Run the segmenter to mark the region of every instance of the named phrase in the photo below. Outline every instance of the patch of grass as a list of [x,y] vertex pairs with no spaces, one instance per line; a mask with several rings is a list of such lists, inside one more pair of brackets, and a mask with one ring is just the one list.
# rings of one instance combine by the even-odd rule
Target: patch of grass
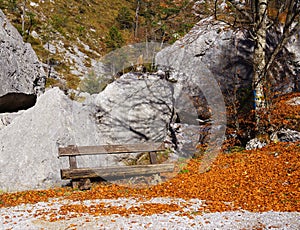
[[179,175],[180,174],[188,173],[190,171],[187,169],[182,169],[179,171]]
[[234,146],[232,148],[231,146],[228,150],[230,154],[231,153],[241,152],[245,150],[245,148],[241,146]]
[[51,78],[47,78],[46,81],[46,86],[44,87],[48,88],[52,86],[56,85],[60,82],[56,79]]

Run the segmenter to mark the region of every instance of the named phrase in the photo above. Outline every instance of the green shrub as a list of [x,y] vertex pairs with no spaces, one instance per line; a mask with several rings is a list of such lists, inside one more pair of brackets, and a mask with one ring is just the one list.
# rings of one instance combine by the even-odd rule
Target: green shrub
[[126,7],[122,7],[119,12],[117,18],[116,16],[116,21],[118,22],[120,29],[131,29],[133,26],[133,18],[128,8]]
[[123,46],[124,42],[124,40],[122,36],[117,27],[113,26],[112,26],[109,31],[105,39],[106,47],[109,50],[114,50]]
[[18,9],[17,0],[8,0],[8,4],[6,5],[8,5],[8,9],[12,12],[19,10]]

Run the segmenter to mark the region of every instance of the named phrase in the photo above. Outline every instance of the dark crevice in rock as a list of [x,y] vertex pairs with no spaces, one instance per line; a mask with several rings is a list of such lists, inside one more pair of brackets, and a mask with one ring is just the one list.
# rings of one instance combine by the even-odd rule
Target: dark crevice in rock
[[32,94],[16,93],[9,93],[5,95],[0,97],[0,113],[11,112],[16,112],[20,110],[24,110],[29,108],[35,105],[36,101],[36,95]]

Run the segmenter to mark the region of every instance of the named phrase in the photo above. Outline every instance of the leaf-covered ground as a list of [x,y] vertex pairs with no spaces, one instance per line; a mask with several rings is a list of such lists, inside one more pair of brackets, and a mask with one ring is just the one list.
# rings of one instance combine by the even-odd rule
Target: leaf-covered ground
[[[245,210],[253,212],[279,211],[284,212],[300,212],[300,143],[277,143],[271,143],[261,149],[249,151],[245,150],[228,153],[220,153],[206,173],[200,173],[201,157],[189,160],[184,168],[180,167],[180,173],[171,175],[166,174],[166,182],[150,187],[140,186],[122,186],[118,183],[102,183],[94,184],[90,190],[86,191],[73,190],[69,187],[35,191],[29,191],[0,194],[0,208],[12,207],[22,204],[33,204],[49,200],[62,201],[58,210],[42,210],[34,215],[42,218],[46,216],[51,221],[56,221],[71,213],[69,218],[78,217],[85,213],[94,216],[105,216],[115,214],[127,217],[132,214],[144,215],[178,212],[185,216],[192,218],[203,213],[237,210]],[[277,100],[276,105],[271,113],[274,127],[281,128],[290,128],[299,130],[299,123],[300,105],[291,105],[287,102],[293,98],[300,97],[299,93]],[[196,200],[201,203],[196,212],[190,212],[184,211],[185,205],[174,202],[169,203],[147,202],[155,198],[171,199],[186,202],[186,207],[190,207],[189,202]],[[135,200],[140,205],[130,206],[107,205],[107,202],[100,202],[108,199],[115,200],[119,198],[126,198]],[[92,205],[86,205],[85,201],[95,200]],[[71,202],[62,202],[67,200]]]
[[[220,154],[208,172],[203,173],[199,173],[199,167],[201,163],[201,159],[193,159],[189,161],[185,169],[175,177],[161,184],[151,187],[137,188],[121,186],[116,184],[95,184],[91,190],[85,191],[72,190],[71,188],[61,188],[39,191],[30,191],[11,193],[4,193],[0,195],[0,207],[16,206],[22,203],[34,203],[42,201],[46,201],[50,198],[68,199],[76,201],[92,200],[97,199],[114,199],[122,197],[128,197],[143,200],[158,197],[182,198],[188,200],[195,198],[206,201],[203,211],[210,212],[237,210],[241,209],[255,212],[272,211],[295,211],[300,212],[300,143],[278,143],[276,144],[271,144],[259,150],[245,151],[226,154],[224,153]],[[182,209],[178,205],[170,204],[146,204],[136,208],[125,209],[113,206],[107,207],[100,203],[98,205],[90,207],[80,204],[62,206],[60,212],[63,213],[71,212],[79,213],[83,212],[95,215],[104,215],[119,214],[125,216],[132,214],[139,214],[148,215],[156,213],[176,211]]]

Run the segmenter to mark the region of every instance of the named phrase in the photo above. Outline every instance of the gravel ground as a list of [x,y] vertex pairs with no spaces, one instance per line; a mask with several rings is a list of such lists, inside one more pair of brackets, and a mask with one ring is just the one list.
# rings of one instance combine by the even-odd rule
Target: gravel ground
[[[14,207],[4,208],[0,209],[0,218],[1,222],[0,229],[16,229],[20,230],[51,229],[55,230],[62,229],[156,229],[206,229],[210,230],[215,229],[290,229],[296,230],[300,229],[300,212],[274,212],[254,213],[246,211],[240,211],[216,213],[204,213],[199,211],[203,209],[204,202],[196,199],[189,200],[164,198],[154,198],[150,200],[138,200],[131,198],[120,198],[109,200],[89,200],[82,202],[76,202],[68,200],[64,200],[54,199],[48,202],[42,202],[35,204],[25,204]],[[145,216],[137,215],[131,215],[127,217],[119,215],[95,216],[85,213],[77,214],[76,218],[73,213],[69,213],[61,220],[52,222],[48,220],[53,216],[59,217],[59,211],[62,205],[74,204],[97,205],[97,203],[104,203],[110,206],[120,206],[128,208],[133,207],[137,207],[143,204],[176,204],[183,208],[179,211]],[[189,216],[183,216],[182,212],[192,214]]]

